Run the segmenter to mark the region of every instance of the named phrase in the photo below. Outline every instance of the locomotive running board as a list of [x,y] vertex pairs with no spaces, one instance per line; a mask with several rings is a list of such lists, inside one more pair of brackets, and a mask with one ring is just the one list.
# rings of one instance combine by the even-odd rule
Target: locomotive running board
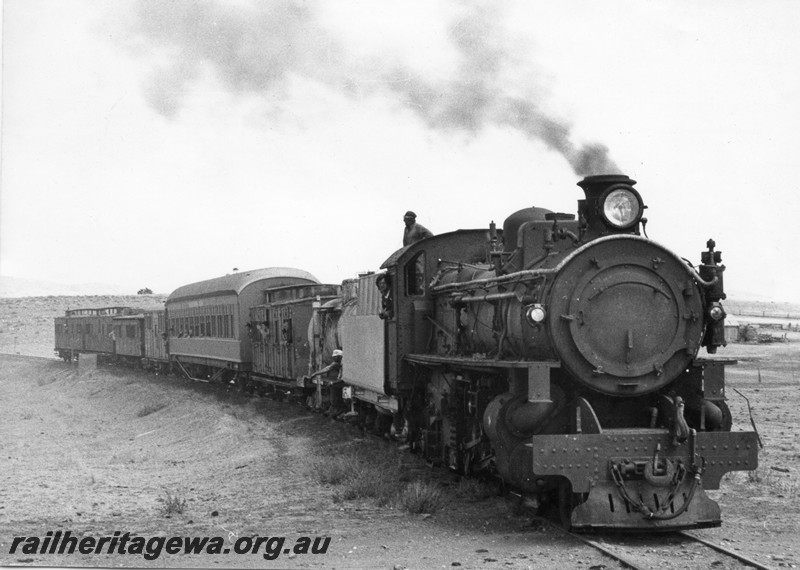
[[431,367],[438,366],[445,366],[466,369],[480,370],[493,369],[528,369],[534,366],[545,366],[551,368],[556,368],[560,367],[560,363],[556,361],[518,361],[489,359],[487,358],[481,359],[466,357],[455,357],[439,355],[417,354],[406,354],[403,359],[410,363],[423,365]]

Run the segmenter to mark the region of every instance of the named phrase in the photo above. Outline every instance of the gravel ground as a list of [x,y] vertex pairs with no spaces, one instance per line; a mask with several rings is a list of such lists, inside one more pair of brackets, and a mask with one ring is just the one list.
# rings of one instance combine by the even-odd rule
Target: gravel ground
[[[347,440],[371,453],[376,442],[361,437],[350,427],[304,411],[291,404],[219,393],[175,379],[111,369],[79,369],[52,358],[52,319],[69,306],[132,305],[131,299],[152,307],[153,298],[48,298],[0,299],[0,397],[0,564],[42,566],[420,568],[619,568],[615,562],[526,516],[514,514],[502,498],[460,500],[451,494],[449,507],[430,515],[415,515],[368,500],[341,501],[334,486],[322,485],[313,475],[311,459]],[[765,345],[731,345],[719,355],[740,360],[729,374],[729,385],[749,398],[764,447],[757,472],[730,474],[712,495],[723,506],[723,527],[697,533],[776,568],[800,565],[800,449],[797,404],[800,399],[800,343],[794,342]],[[332,538],[325,554],[284,554],[266,561],[262,554],[168,555],[149,561],[138,555],[100,554],[51,555],[8,553],[14,536],[40,536],[60,530],[79,536],[99,537],[128,532],[140,536],[219,536],[227,549],[241,536],[284,537],[288,546],[301,536]],[[697,554],[671,538],[645,537],[637,540],[636,555],[652,568],[729,568],[728,562],[712,554]],[[735,429],[751,429],[745,400],[728,390]],[[183,514],[164,514],[167,495],[186,501]],[[16,337],[16,351],[8,339]]]

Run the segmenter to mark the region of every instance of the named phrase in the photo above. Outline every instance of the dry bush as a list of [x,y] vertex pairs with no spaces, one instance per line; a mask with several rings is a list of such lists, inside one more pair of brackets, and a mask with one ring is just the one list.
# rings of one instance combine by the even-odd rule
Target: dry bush
[[356,458],[349,456],[337,456],[318,459],[312,464],[312,472],[317,480],[321,483],[326,484],[337,485],[341,484],[347,479],[352,476],[357,469],[357,463]]
[[476,478],[461,478],[458,483],[453,489],[454,494],[459,500],[476,501],[481,501],[497,495],[497,490],[492,488],[488,483]]
[[186,499],[176,494],[173,495],[170,491],[166,490],[164,492],[164,496],[156,499],[163,504],[161,509],[162,515],[182,514],[186,508]]
[[343,480],[341,484],[341,490],[336,494],[336,498],[340,500],[374,499],[379,506],[383,506],[389,504],[398,492],[398,482],[396,474],[390,471],[374,465],[360,465],[351,475]]
[[311,465],[310,471],[319,482],[337,487],[333,497],[336,502],[365,499],[372,499],[379,506],[391,505],[412,513],[433,513],[447,503],[447,493],[435,482],[422,481],[414,477],[403,463],[404,454],[383,446],[363,448],[329,449],[327,454],[316,458]]
[[397,505],[403,509],[413,514],[433,514],[445,505],[447,502],[445,494],[437,483],[421,481],[417,480],[407,485],[398,495],[396,501]]
[[398,491],[398,470],[393,468],[393,462],[387,463],[384,458],[370,454],[350,451],[343,454],[322,457],[315,460],[312,465],[311,471],[319,482],[340,487],[334,495],[334,500],[338,501],[364,499],[376,499],[379,505],[386,505]]

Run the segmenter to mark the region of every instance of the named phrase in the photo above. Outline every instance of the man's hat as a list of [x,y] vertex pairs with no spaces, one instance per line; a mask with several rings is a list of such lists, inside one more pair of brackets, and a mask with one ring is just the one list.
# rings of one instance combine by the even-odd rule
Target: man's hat
[[412,211],[407,211],[404,216],[405,217],[407,217],[416,218],[416,214]]
[[343,356],[343,351],[339,349],[335,349],[332,353],[332,357]]

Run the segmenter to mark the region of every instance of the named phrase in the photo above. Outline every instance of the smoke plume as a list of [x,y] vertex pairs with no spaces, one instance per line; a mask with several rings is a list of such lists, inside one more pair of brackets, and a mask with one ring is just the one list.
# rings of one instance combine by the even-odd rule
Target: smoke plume
[[[535,72],[526,72],[530,87],[511,94],[506,86],[514,79],[515,64],[496,4],[461,6],[449,29],[449,38],[460,59],[450,78],[431,80],[407,66],[355,61],[341,44],[315,17],[314,3],[291,0],[271,0],[250,5],[210,0],[139,0],[137,31],[158,62],[145,92],[152,107],[167,118],[177,115],[186,95],[201,75],[211,72],[232,92],[256,94],[276,104],[284,100],[289,80],[294,76],[320,82],[353,97],[390,96],[418,116],[429,128],[475,134],[487,126],[511,128],[563,155],[577,175],[618,172],[603,144],[577,146],[572,142],[570,124],[545,112],[541,99],[542,88]],[[369,82],[357,80],[366,68],[371,73]]]

